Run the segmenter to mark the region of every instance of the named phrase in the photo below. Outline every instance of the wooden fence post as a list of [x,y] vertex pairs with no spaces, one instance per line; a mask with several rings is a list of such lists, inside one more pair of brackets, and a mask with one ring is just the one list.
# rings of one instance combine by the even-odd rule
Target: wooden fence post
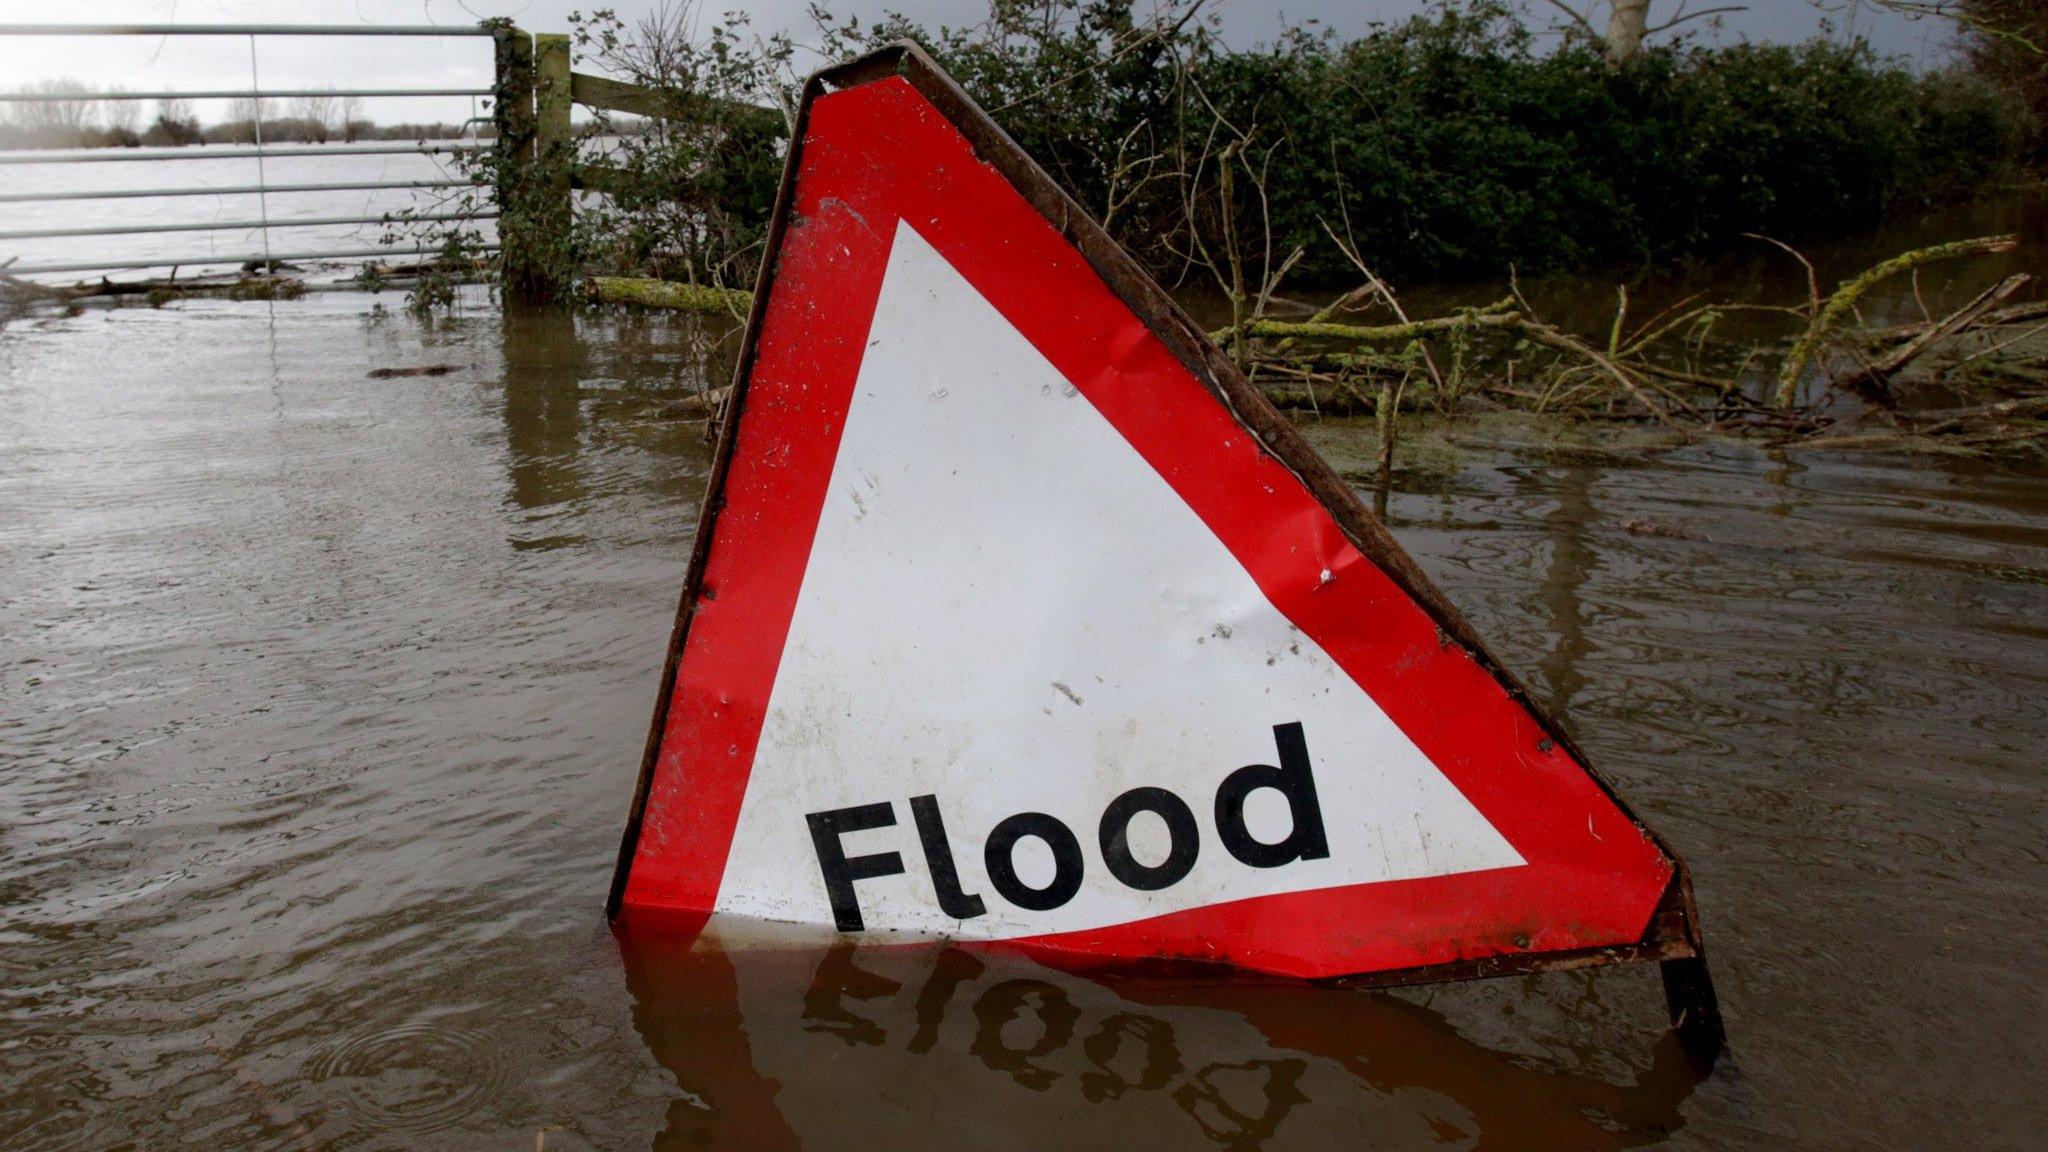
[[572,174],[576,151],[571,119],[571,43],[569,35],[544,33],[534,36],[536,135],[532,213],[536,231],[530,243],[543,274],[532,299],[551,301],[566,295],[574,269],[571,250],[572,206]]
[[509,23],[494,25],[496,80],[493,112],[497,134],[496,146],[495,189],[501,215],[498,226],[503,298],[530,302],[545,282],[528,241],[538,231],[530,217],[538,198],[533,190],[535,121],[533,36]]

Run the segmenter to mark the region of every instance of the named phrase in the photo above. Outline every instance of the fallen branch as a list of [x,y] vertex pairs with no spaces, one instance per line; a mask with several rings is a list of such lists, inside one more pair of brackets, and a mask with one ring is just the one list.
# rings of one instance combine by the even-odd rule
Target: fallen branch
[[22,279],[6,273],[6,269],[14,264],[18,258],[12,257],[0,263],[0,304],[5,304],[10,314],[26,313],[33,304],[44,302],[71,302],[79,295],[73,290]]
[[1688,372],[1663,366],[1647,360],[1636,360],[1630,365],[1638,371],[1674,382],[1712,390],[1721,393],[1733,392],[1736,387],[1735,380]]
[[1962,429],[1970,420],[2005,420],[2018,417],[2048,416],[2048,397],[2032,397],[2027,399],[2008,400],[1976,407],[1914,413],[1914,417],[1936,421],[1917,429],[1922,435],[1930,435]]
[[1227,327],[1210,334],[1221,345],[1234,335],[1254,337],[1297,339],[1330,339],[1364,343],[1381,343],[1409,340],[1460,329],[1510,327],[1520,322],[1520,318],[1511,312],[1503,311],[1511,302],[1504,300],[1484,308],[1448,316],[1388,325],[1368,326],[1318,321],[1295,322],[1264,319],[1246,323],[1239,333]]
[[2006,430],[1965,435],[1933,436],[1918,432],[1888,432],[1825,436],[1798,437],[1782,442],[1786,447],[1876,449],[1922,449],[1976,455],[1972,450],[2027,443],[2048,438],[2048,427],[2014,431]]
[[2027,326],[2017,333],[2000,339],[1996,339],[1989,345],[1960,357],[1955,363],[1955,367],[1966,365],[1983,358],[2000,354],[2017,345],[2033,339],[2044,332],[2048,332],[2048,322]]
[[1926,442],[1925,438],[1912,433],[1898,432],[1882,432],[1827,436],[1817,435],[1795,436],[1781,442],[1784,446],[1814,448],[1895,448]]
[[1580,340],[1540,322],[1517,317],[1520,326],[1536,341],[1552,348],[1580,356],[1623,387],[1634,399],[1661,422],[1674,429],[1680,427],[1667,410],[1654,401],[1625,369]]
[[1954,442],[1974,447],[1982,446],[2011,444],[2044,439],[2048,439],[2048,426],[2017,431],[2001,430],[1994,432],[1956,437]]
[[[2048,301],[2035,301],[1992,310],[1980,318],[1978,327],[1987,328],[2018,324],[2048,319]],[[1871,344],[1895,344],[1913,339],[1937,322],[1925,321],[1892,326],[1863,333],[1860,338]]]
[[433,364],[433,365],[375,368],[366,373],[369,379],[384,379],[443,376],[456,371],[458,366],[451,364]]
[[1978,321],[1992,309],[2006,300],[2032,280],[2028,274],[2017,273],[2003,280],[1877,361],[1865,365],[1845,380],[1875,402],[1888,408],[1896,405],[1889,386],[1892,378],[1937,342],[1955,335]]
[[669,417],[688,417],[713,415],[722,407],[731,390],[731,385],[688,393],[664,406],[662,414]]
[[748,291],[647,278],[589,277],[584,282],[584,294],[589,301],[744,318],[752,306],[752,293]]
[[1933,263],[1965,256],[2007,252],[2017,246],[2017,237],[2009,234],[1957,241],[1907,252],[1877,264],[1844,284],[1823,304],[1787,356],[1780,371],[1774,398],[1780,408],[1792,408],[1797,396],[1797,387],[1806,369],[1831,334],[1853,310],[1862,297],[1879,284],[1894,276]]

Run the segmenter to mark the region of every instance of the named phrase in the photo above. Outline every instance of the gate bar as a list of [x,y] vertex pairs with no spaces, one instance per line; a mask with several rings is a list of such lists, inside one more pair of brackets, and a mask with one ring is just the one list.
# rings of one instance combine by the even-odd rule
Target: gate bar
[[29,240],[110,235],[203,231],[251,231],[272,228],[435,222],[498,218],[498,211],[460,213],[439,213],[410,216],[395,213],[377,216],[346,216],[272,220],[243,220],[73,228],[0,231],[0,240]]
[[[440,252],[437,248],[400,248],[382,247],[273,254],[267,258],[261,253],[241,255],[199,254],[190,256],[139,260],[24,265],[16,264],[0,267],[0,274],[12,276],[103,270],[130,270],[160,267],[178,267],[262,263],[267,259],[272,262],[317,261],[382,256],[419,256]],[[498,244],[477,244],[471,251],[482,252],[498,251]]]
[[333,96],[338,97],[473,97],[494,95],[493,88],[398,88],[394,89],[279,89],[252,93],[248,90],[163,91],[115,91],[74,93],[12,92],[0,93],[0,103],[54,103],[72,101],[166,100],[175,99],[204,100],[229,99]]
[[190,188],[141,189],[110,189],[52,192],[12,193],[0,194],[0,203],[22,203],[106,199],[155,198],[210,195],[220,196],[271,193],[347,191],[395,189],[432,189],[465,187],[488,190],[488,183],[474,180],[420,180],[416,181],[371,181],[262,185],[213,186]]
[[239,146],[215,149],[211,146],[157,149],[109,148],[26,155],[0,152],[0,165],[182,160],[225,160],[229,159],[321,157],[338,155],[421,154],[472,152],[489,149],[491,144],[420,144],[311,146],[296,149],[273,146],[261,149]]
[[474,25],[408,25],[232,24],[0,24],[0,36],[189,35],[243,35],[485,37],[493,35],[490,29]]

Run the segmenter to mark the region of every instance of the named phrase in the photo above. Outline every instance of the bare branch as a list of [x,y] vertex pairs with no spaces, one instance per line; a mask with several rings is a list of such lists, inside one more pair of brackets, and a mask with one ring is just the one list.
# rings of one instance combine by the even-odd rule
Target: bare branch
[[1773,245],[1793,256],[1806,269],[1809,291],[1810,315],[1817,314],[1821,306],[1821,302],[1816,271],[1811,261],[1795,248],[1779,240],[1757,233],[1742,233],[1747,238],[1751,238]]
[[1856,304],[1869,290],[1890,277],[1930,263],[1971,255],[2003,253],[2017,246],[2017,236],[1996,235],[1953,242],[1910,251],[1876,265],[1841,286],[1815,314],[1807,330],[1797,341],[1781,367],[1775,398],[1778,408],[1790,408],[1794,403],[1799,382],[1806,368],[1841,321],[1854,313]]
[[1652,35],[1666,31],[1692,21],[1716,15],[1747,11],[1749,6],[1740,4],[1715,7],[1688,13],[1681,8],[1672,18],[1659,25],[1646,29],[1645,35]]
[[1565,14],[1576,25],[1588,35],[1596,39],[1601,38],[1601,34],[1592,22],[1589,16],[1577,10],[1561,0],[1546,0],[1546,2]]

